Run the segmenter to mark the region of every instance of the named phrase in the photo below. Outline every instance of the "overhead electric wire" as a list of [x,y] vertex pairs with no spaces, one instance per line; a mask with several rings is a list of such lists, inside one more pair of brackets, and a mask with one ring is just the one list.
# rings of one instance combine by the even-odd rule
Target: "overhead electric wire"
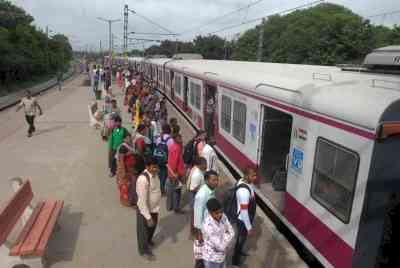
[[278,15],[290,12],[299,9],[317,4],[324,2],[324,0],[319,0],[310,3],[301,5],[293,8],[288,9],[278,12],[273,13],[269,15],[252,19],[245,21],[241,23],[228,26],[225,27],[221,29],[207,33],[206,35],[218,33],[224,31],[242,26],[248,24],[253,23],[257,21],[262,21],[260,20],[270,17],[268,16]]
[[378,14],[371,15],[366,17],[367,18],[379,17],[384,16],[396,14],[399,14],[400,12],[400,10],[394,10],[396,11],[386,12]]
[[157,23],[143,15],[140,14],[133,10],[129,9],[129,11],[130,11],[134,14],[145,20],[150,23],[167,32],[173,34],[173,32]]
[[231,15],[239,12],[243,10],[248,9],[260,3],[265,0],[258,0],[254,2],[242,7],[224,14],[220,16],[214,18],[202,25],[199,25],[192,28],[186,30],[180,33],[180,35],[188,33],[198,29],[200,29],[213,23]]

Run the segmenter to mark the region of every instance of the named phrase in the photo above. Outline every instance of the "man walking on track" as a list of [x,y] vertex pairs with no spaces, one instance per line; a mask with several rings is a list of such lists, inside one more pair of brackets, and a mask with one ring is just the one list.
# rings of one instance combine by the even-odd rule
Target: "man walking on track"
[[151,247],[154,245],[152,239],[156,229],[158,221],[158,215],[160,207],[161,196],[160,183],[158,176],[158,165],[152,157],[150,157],[145,159],[145,164],[146,168],[138,178],[136,184],[136,189],[138,198],[137,207],[138,205],[137,216],[137,232],[138,250],[140,255],[145,256],[150,260],[156,259],[152,252]]
[[26,97],[23,98],[18,106],[16,111],[18,112],[24,106],[25,118],[29,126],[28,133],[28,137],[31,137],[33,132],[35,132],[34,120],[38,109],[39,111],[39,115],[42,115],[42,110],[40,106],[34,97],[31,96],[31,93],[28,89],[26,92]]

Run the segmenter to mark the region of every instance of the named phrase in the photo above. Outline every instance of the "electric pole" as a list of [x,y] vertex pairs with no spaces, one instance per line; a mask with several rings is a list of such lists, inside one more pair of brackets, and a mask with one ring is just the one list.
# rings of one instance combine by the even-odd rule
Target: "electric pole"
[[124,40],[123,51],[125,55],[126,55],[128,48],[128,20],[129,10],[128,5],[125,5],[124,8]]
[[257,53],[257,61],[260,62],[262,61],[263,49],[264,30],[265,19],[263,19],[260,27],[259,34],[258,50]]
[[113,42],[112,37],[112,23],[120,21],[120,19],[110,20],[111,19],[106,19],[99,17],[97,18],[99,20],[107,22],[109,25],[109,65],[111,69],[112,55],[113,48],[112,45]]

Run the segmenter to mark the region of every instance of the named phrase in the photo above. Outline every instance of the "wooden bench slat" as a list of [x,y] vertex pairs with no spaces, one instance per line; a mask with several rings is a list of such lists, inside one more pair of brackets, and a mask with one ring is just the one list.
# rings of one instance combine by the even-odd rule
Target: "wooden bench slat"
[[20,251],[20,255],[30,255],[34,252],[47,225],[50,219],[50,215],[52,214],[54,209],[55,209],[56,203],[55,201],[45,201],[42,209],[35,223],[24,242],[22,246]]
[[21,187],[14,195],[0,212],[0,247],[4,243],[23,213],[28,205],[29,205],[33,198],[33,194],[30,182],[26,181]]
[[32,212],[32,214],[26,224],[23,228],[12,248],[10,251],[10,256],[18,256],[20,255],[20,251],[22,246],[30,232],[38,217],[44,205],[44,202],[39,202]]
[[63,207],[64,203],[63,201],[56,201],[56,206],[52,213],[50,221],[48,223],[46,228],[34,253],[32,254],[35,256],[43,256],[49,240],[52,234],[58,218],[60,214]]

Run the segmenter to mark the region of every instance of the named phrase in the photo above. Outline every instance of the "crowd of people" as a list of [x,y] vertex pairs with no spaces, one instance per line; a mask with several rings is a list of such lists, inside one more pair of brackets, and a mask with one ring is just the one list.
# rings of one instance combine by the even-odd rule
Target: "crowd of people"
[[[176,118],[169,118],[165,99],[153,88],[151,82],[145,81],[141,74],[131,69],[118,69],[116,73],[116,83],[123,93],[123,105],[125,109],[120,109],[111,90],[111,78],[105,89],[103,109],[99,108],[96,101],[89,107],[90,113],[98,124],[93,126],[102,128],[102,136],[108,145],[108,166],[109,176],[116,179],[121,205],[135,209],[137,217],[137,241],[139,253],[150,260],[156,259],[153,253],[153,238],[158,222],[161,203],[165,202],[166,208],[169,213],[181,214],[186,213],[190,215],[190,236],[193,241],[195,267],[222,268],[226,262],[227,252],[233,251],[232,264],[239,266],[242,257],[246,255],[244,248],[247,236],[253,233],[253,223],[256,205],[253,184],[256,178],[256,171],[252,168],[244,169],[244,177],[230,190],[231,196],[226,200],[217,200],[215,192],[219,184],[218,161],[216,153],[209,141],[206,131],[199,131],[185,146],[182,141],[181,128]],[[181,201],[183,194],[187,194],[189,201],[189,209],[183,210]],[[128,120],[122,124],[122,110],[126,111]],[[224,205],[228,204],[234,212],[227,214]],[[102,125],[98,113],[102,113],[105,119]]]

